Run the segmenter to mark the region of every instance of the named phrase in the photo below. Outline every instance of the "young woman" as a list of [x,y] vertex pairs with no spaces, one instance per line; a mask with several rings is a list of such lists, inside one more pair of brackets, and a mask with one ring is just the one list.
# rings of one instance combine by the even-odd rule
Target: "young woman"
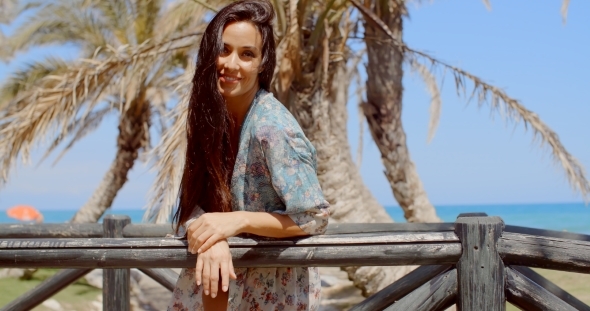
[[328,204],[323,195],[317,178],[315,150],[291,114],[269,91],[276,60],[272,23],[275,11],[267,0],[246,0],[235,2],[224,8],[212,19],[202,38],[194,77],[187,122],[187,146],[185,166],[179,193],[179,206],[174,218],[178,231],[186,231],[190,252],[199,254],[195,269],[184,269],[181,273],[168,310],[318,310],[321,286],[317,268],[298,267],[286,268],[233,268],[227,238],[244,233],[277,238],[320,234],[325,231],[329,218]]

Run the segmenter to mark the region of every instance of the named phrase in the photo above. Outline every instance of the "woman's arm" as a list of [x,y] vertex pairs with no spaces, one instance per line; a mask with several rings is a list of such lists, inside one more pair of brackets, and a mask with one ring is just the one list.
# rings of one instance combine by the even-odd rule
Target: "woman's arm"
[[281,238],[310,235],[309,233],[301,229],[293,220],[289,215],[284,215],[275,213],[257,212],[237,211],[228,213],[206,213],[190,224],[187,230],[187,235],[189,243],[189,250],[193,253],[202,253],[208,249],[218,241],[243,233],[248,233],[266,237]]

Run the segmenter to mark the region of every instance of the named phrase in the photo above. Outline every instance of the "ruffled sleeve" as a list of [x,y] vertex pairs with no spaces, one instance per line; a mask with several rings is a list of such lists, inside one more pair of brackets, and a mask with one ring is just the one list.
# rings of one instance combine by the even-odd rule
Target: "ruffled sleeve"
[[316,169],[316,156],[315,149],[304,135],[300,128],[296,127],[283,126],[279,124],[266,124],[257,128],[255,135],[264,155],[271,179],[272,185],[278,195],[284,204],[285,210],[278,210],[273,212],[288,215],[302,230],[311,235],[323,234],[327,228],[329,216],[329,204],[324,197],[318,179]]
[[179,238],[183,238],[186,234],[186,230],[189,225],[196,220],[205,213],[201,208],[197,206],[193,211],[191,214],[189,219],[184,223],[179,225],[177,234],[175,237]]

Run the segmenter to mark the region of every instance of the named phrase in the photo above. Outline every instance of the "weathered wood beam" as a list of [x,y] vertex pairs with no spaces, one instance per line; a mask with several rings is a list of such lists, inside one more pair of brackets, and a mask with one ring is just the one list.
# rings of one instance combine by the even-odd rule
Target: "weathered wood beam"
[[550,237],[535,236],[523,234],[505,232],[498,243],[498,251],[506,264],[545,268],[583,273],[590,273],[590,242]]
[[[101,224],[92,223],[94,224],[0,224],[0,239],[15,238],[94,238],[103,237],[103,229]],[[353,233],[399,232],[437,232],[454,231],[454,223],[437,223],[433,224],[415,223],[348,223],[346,224],[330,224],[327,229],[326,235]],[[124,229],[123,236],[132,238],[145,237],[164,237],[168,234],[174,233],[170,224],[129,224]]]
[[93,269],[65,269],[60,271],[59,271],[54,275],[48,278],[31,290],[23,294],[0,309],[2,311],[19,311],[30,310],[44,301],[91,271]]
[[131,238],[136,237],[166,237],[167,234],[173,234],[173,228],[171,224],[132,224],[125,227],[123,232],[123,236]]
[[[227,239],[231,247],[274,246],[323,246],[336,245],[340,246],[347,245],[368,245],[414,243],[459,242],[457,236],[452,232],[438,232],[406,233],[373,233],[347,234],[323,236],[324,235],[293,239],[255,239],[234,237]],[[0,239],[0,249],[44,249],[67,248],[85,248],[89,249],[109,247],[124,248],[148,248],[187,247],[187,241],[173,238],[115,238],[91,239],[57,238],[45,239]]]
[[0,224],[0,239],[29,238],[38,238],[42,237],[51,238],[96,238],[103,237],[103,226],[100,224],[94,223],[92,224]]
[[436,276],[450,269],[453,266],[447,265],[429,265],[419,267],[403,277],[351,308],[349,311],[378,311],[383,310],[398,300],[405,296]]
[[506,267],[506,292],[507,300],[514,305],[524,310],[537,311],[547,310],[558,311],[573,311],[578,310],[562,300],[541,286],[532,281],[517,271],[509,267]]
[[[129,267],[125,269],[103,269],[103,310],[106,311],[114,310],[121,311],[130,311],[130,272]],[[110,215],[104,216],[103,224],[104,234],[105,238],[122,238],[124,227],[132,221],[129,216]]]
[[341,224],[330,224],[327,229],[325,235],[353,233],[364,233],[387,232],[442,232],[447,231],[454,232],[454,223],[369,223],[371,224],[363,223],[343,223]]
[[461,241],[463,252],[456,266],[458,273],[458,284],[457,309],[466,311],[477,310],[502,311],[506,310],[504,283],[505,274],[503,262],[498,254],[497,243],[503,231],[504,223],[499,217],[464,217],[460,215],[456,222],[455,228],[457,234]]
[[[387,311],[406,311],[410,310],[415,311],[431,311],[444,310],[453,305],[457,298],[458,289],[457,274],[457,269],[453,269],[435,277],[404,297],[385,309]],[[480,309],[484,310],[488,309]]]
[[590,307],[566,291],[559,287],[530,268],[522,266],[510,266],[513,270],[517,271],[530,280],[539,285],[554,295],[575,308],[580,311],[590,311]]
[[[390,244],[366,245],[290,247],[278,246],[231,248],[235,267],[280,267],[303,266],[348,266],[361,265],[366,266],[455,264],[461,255],[461,245],[456,242],[450,243]],[[185,246],[177,248],[117,248],[85,249],[68,248],[60,249],[4,249],[0,251],[0,267],[65,267],[88,268],[131,268],[136,267],[165,268],[174,268],[193,267],[197,257],[188,252]]]
[[175,272],[170,269],[160,268],[139,268],[139,270],[163,286],[170,291],[174,290],[179,274]]
[[540,236],[551,237],[574,240],[590,242],[590,235],[559,231],[542,229],[523,227],[518,226],[506,225],[504,232],[518,233],[523,234]]

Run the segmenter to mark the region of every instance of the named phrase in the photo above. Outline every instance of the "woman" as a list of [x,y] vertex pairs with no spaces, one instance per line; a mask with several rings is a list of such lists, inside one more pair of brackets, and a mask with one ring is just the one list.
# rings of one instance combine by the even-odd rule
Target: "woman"
[[178,232],[185,230],[191,253],[199,253],[195,269],[184,269],[180,274],[169,310],[315,310],[319,308],[320,283],[318,269],[305,267],[281,268],[233,268],[227,238],[243,233],[278,238],[320,234],[325,231],[329,218],[328,203],[324,198],[317,178],[315,150],[291,114],[269,91],[276,60],[272,23],[274,10],[268,1],[247,0],[234,2],[220,11],[211,21],[202,38],[194,77],[187,122],[187,144],[186,159],[179,194],[179,206],[174,218]]

